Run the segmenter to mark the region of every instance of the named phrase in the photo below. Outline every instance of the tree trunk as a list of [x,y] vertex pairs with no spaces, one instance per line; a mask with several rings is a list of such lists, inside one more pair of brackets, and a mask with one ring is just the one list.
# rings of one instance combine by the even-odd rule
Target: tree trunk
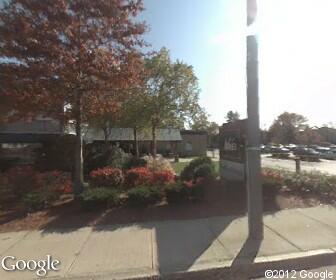
[[133,129],[134,139],[135,155],[138,159],[139,157],[139,148],[137,136],[137,128],[135,128]]
[[76,124],[75,128],[76,132],[75,158],[75,164],[74,185],[74,190],[75,198],[79,196],[83,190],[84,181],[83,170],[83,149],[82,128],[82,97],[81,93],[77,93],[76,100],[76,113],[75,118]]
[[157,147],[156,132],[156,127],[154,124],[152,127],[152,155],[155,159],[157,152]]
[[108,128],[104,128],[103,130],[104,136],[104,141],[103,152],[106,153],[109,149],[109,144],[108,139],[109,137]]

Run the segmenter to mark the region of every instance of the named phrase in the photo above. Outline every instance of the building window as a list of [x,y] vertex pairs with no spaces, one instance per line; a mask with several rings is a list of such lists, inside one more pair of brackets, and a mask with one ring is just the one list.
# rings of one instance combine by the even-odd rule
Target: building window
[[193,150],[192,145],[192,143],[190,142],[186,142],[185,145],[185,150],[189,152]]

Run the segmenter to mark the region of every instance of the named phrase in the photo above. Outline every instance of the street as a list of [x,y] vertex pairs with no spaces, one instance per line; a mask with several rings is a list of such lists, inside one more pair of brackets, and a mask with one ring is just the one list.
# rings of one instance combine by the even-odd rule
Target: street
[[273,272],[273,276],[260,278],[254,278],[254,280],[258,280],[277,279],[281,279],[285,280],[290,279],[298,279],[325,280],[329,279],[331,280],[335,280],[336,278],[336,265],[332,265],[334,266],[328,266],[320,267],[316,269],[308,270],[288,271],[271,271]]

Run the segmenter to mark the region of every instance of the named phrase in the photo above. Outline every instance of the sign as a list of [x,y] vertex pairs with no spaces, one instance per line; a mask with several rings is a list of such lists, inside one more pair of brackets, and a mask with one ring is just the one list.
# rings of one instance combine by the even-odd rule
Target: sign
[[246,120],[240,120],[233,122],[224,124],[220,129],[219,143],[220,145],[220,174],[223,179],[238,181],[245,181],[245,171],[246,153],[245,149],[246,143]]

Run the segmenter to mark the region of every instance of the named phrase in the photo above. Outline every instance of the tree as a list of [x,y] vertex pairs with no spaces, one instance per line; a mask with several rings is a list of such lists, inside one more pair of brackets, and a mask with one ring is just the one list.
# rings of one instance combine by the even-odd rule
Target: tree
[[190,128],[194,130],[207,130],[208,126],[209,128],[210,123],[208,119],[209,116],[203,108],[200,108],[193,116],[191,122],[191,124],[189,124]]
[[135,155],[137,157],[139,157],[138,133],[150,125],[150,117],[148,107],[148,97],[145,91],[140,90],[140,92],[137,92],[133,97],[128,99],[123,105],[122,112],[120,120],[120,124],[125,127],[129,127],[133,128],[134,145]]
[[150,119],[152,131],[152,136],[153,140],[152,151],[153,156],[156,156],[156,129],[161,126],[184,127],[184,125],[195,113],[195,111],[199,109],[198,101],[199,97],[199,92],[198,81],[193,71],[193,67],[180,61],[172,62],[167,49],[163,48],[146,60],[146,67],[148,74],[147,83],[148,105],[148,111],[150,115]]
[[194,130],[202,130],[207,132],[208,138],[208,145],[212,147],[218,146],[219,136],[219,125],[215,122],[210,122],[208,119],[208,115],[203,109],[199,111],[199,112],[194,118],[193,122],[190,127]]
[[280,115],[277,118],[273,123],[269,130],[269,137],[272,142],[284,144],[297,143],[297,137],[300,131],[306,128],[308,126],[305,124],[307,120],[304,116],[294,113],[285,112]]
[[110,110],[114,111],[115,98],[114,93],[134,85],[138,79],[138,72],[141,67],[139,48],[144,44],[141,38],[146,29],[145,23],[138,23],[134,20],[143,8],[142,1],[121,0],[74,0],[70,1],[62,0],[13,0],[4,6],[0,13],[0,50],[1,96],[6,96],[10,101],[12,117],[26,118],[38,115],[45,115],[59,119],[65,122],[69,120],[75,120],[76,133],[75,170],[75,195],[79,194],[83,187],[83,155],[82,124],[90,116]]
[[231,111],[228,112],[226,116],[227,123],[228,122],[234,122],[240,119],[240,115],[236,110],[235,112],[231,110]]

